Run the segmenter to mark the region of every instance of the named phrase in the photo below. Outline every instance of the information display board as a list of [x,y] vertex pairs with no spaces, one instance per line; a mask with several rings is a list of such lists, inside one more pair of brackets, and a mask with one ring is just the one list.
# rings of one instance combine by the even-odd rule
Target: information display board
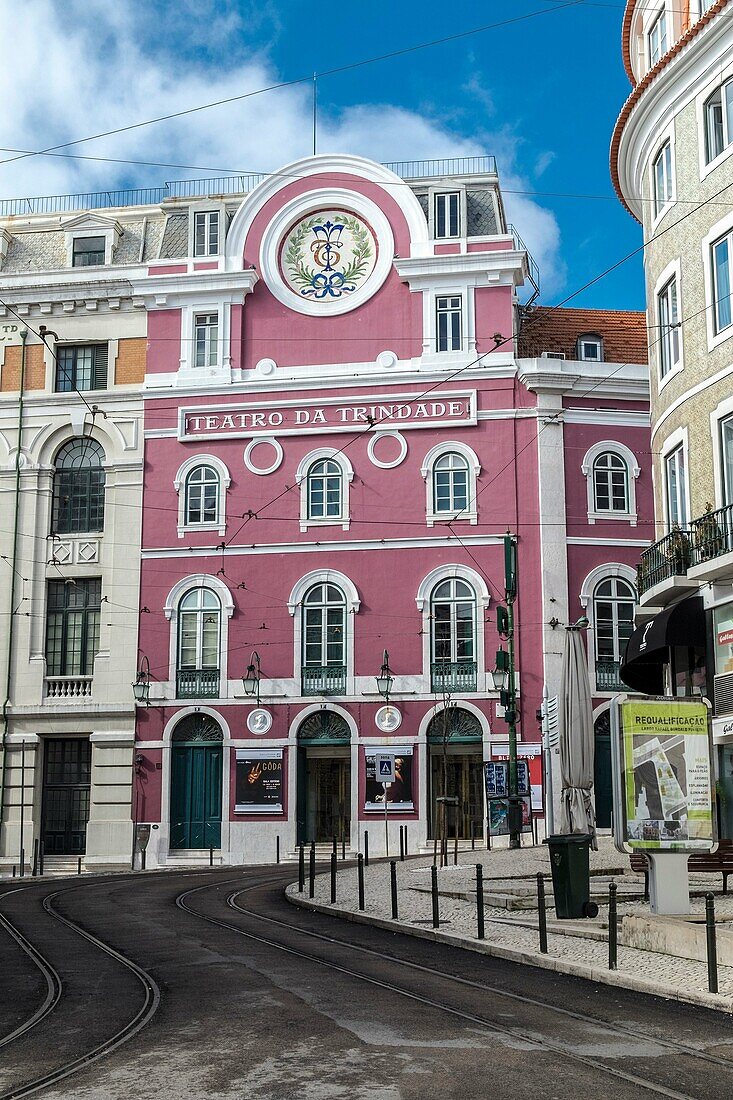
[[[414,809],[412,787],[413,746],[403,746],[397,747],[389,746],[383,750],[394,756],[395,766],[395,778],[387,788],[387,809],[398,811],[403,810],[408,811]],[[383,782],[375,773],[375,757],[382,749],[381,745],[371,753],[365,753],[365,810],[384,810],[384,791]]]
[[[491,798],[488,803],[488,822],[490,835],[494,836],[501,835],[506,835],[510,834],[509,823],[509,798]],[[529,795],[521,797],[522,809],[522,832],[532,832],[531,799]]]
[[283,755],[282,749],[236,749],[236,760],[235,811],[243,813],[282,813]]
[[621,789],[624,823],[624,839],[633,849],[681,852],[709,849],[715,842],[715,816],[713,812],[713,793],[712,749],[708,707],[702,700],[671,699],[624,699],[619,702],[618,724],[620,741],[618,756],[622,766]]
[[[485,784],[487,800],[499,797],[507,797],[509,793],[509,763],[505,761],[486,761],[484,765]],[[526,760],[517,759],[517,793],[522,796],[531,794],[529,765]]]

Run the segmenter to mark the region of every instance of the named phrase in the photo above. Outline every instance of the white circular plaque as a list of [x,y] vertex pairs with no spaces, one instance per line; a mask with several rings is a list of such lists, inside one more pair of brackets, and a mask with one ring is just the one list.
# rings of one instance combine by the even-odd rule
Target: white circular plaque
[[400,711],[395,706],[388,704],[380,708],[375,715],[375,723],[377,727],[381,732],[388,733],[394,732],[400,727],[402,720],[402,716]]
[[271,713],[263,708],[254,708],[247,716],[246,722],[248,730],[252,733],[258,735],[264,735],[270,730],[273,720]]

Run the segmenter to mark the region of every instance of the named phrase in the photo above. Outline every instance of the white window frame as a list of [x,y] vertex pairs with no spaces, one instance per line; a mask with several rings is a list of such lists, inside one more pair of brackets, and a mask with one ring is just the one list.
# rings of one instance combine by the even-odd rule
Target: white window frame
[[[652,69],[669,50],[669,25],[664,3],[650,25],[646,35],[648,68]],[[652,42],[656,31],[660,31],[656,48]],[[659,51],[655,58],[656,49]]]
[[169,640],[169,686],[163,689],[165,698],[176,698],[176,679],[178,655],[178,621],[180,602],[189,592],[197,588],[210,588],[215,592],[221,603],[219,668],[220,672],[220,698],[229,698],[228,674],[229,634],[228,624],[234,610],[234,602],[228,586],[217,577],[204,574],[195,574],[181,579],[171,588],[164,605],[164,615],[170,625]]
[[360,598],[357,588],[351,579],[339,571],[328,569],[310,571],[298,580],[291,591],[288,601],[288,610],[293,619],[293,669],[294,683],[299,685],[301,681],[303,642],[302,630],[303,618],[303,601],[305,596],[315,585],[324,583],[336,586],[343,592],[346,600],[346,634],[344,651],[346,667],[346,696],[355,696],[354,657],[354,620],[360,609]]
[[[603,338],[597,333],[585,333],[578,336],[576,346],[578,361],[594,363],[602,363],[604,360]],[[594,344],[598,350],[598,357],[588,357],[583,354],[583,344]]]
[[[426,525],[431,528],[437,523],[451,522],[457,514],[457,521],[476,525],[478,520],[477,505],[477,481],[482,469],[478,457],[471,447],[458,441],[444,441],[433,446],[426,454],[421,465],[421,474],[426,484]],[[467,489],[468,507],[459,513],[437,512],[435,507],[434,492],[434,467],[438,459],[449,453],[456,453],[466,460],[468,469],[468,485]]]
[[[216,208],[203,210],[193,210],[191,214],[193,226],[192,254],[194,258],[206,258],[221,255],[221,211]],[[203,239],[203,248],[199,251],[198,244],[198,224],[203,219],[204,228]],[[212,248],[211,243],[212,231],[212,219],[216,223],[216,247]]]
[[[586,453],[581,464],[582,473],[586,479],[587,495],[587,511],[588,523],[592,525],[599,520],[611,520],[628,522],[630,526],[637,526],[638,519],[636,499],[636,481],[642,471],[634,453],[623,442],[612,440],[602,440],[594,444]],[[596,510],[594,474],[595,461],[600,455],[607,452],[614,453],[625,462],[627,470],[627,486],[628,510],[624,511],[613,510],[601,511]]]
[[661,465],[663,477],[662,490],[662,498],[664,521],[667,534],[671,531],[673,524],[670,513],[669,504],[670,500],[669,487],[669,461],[677,453],[681,453],[684,460],[685,475],[681,500],[685,510],[685,522],[678,524],[682,530],[688,529],[691,517],[689,474],[689,453],[687,428],[677,430],[668,437],[663,446],[661,456]]
[[[701,246],[705,292],[706,317],[708,344],[708,352],[733,336],[733,213],[728,213],[713,225],[702,241]],[[713,247],[724,237],[729,237],[729,252],[731,263],[731,324],[716,332],[715,307],[715,284],[713,264]]]
[[[227,490],[232,482],[228,468],[218,457],[208,454],[195,454],[186,459],[179,468],[174,479],[174,489],[178,496],[178,510],[177,531],[179,539],[194,532],[214,531],[223,536],[226,532],[226,508]],[[210,466],[217,472],[219,483],[219,491],[217,515],[217,522],[186,525],[186,483],[188,476],[193,469],[202,465]]]
[[[729,230],[710,244],[710,274],[712,293],[710,307],[712,315],[713,330],[716,336],[728,333],[733,327],[733,230]],[[715,261],[716,249],[725,242],[727,247],[728,259],[728,310],[730,318],[727,324],[720,326],[718,319],[718,288],[717,269]]]
[[[655,352],[657,363],[656,380],[659,393],[669,382],[684,369],[684,348],[682,310],[682,293],[681,264],[678,257],[663,269],[658,278],[654,290],[655,314],[656,327],[651,330],[657,336],[650,339],[650,349],[656,344]],[[677,309],[678,358],[676,363],[663,373],[662,297],[674,282],[676,287]]]
[[[669,133],[661,142],[651,164],[651,193],[653,201],[653,213],[652,228],[657,224],[676,200],[676,191],[675,180],[676,176],[674,144]],[[660,204],[660,196],[657,185],[657,164],[661,159],[663,166],[664,199]],[[665,155],[668,151],[668,163]]]
[[[434,300],[434,351],[436,355],[457,354],[463,353],[466,341],[465,324],[464,295],[459,292],[436,293]],[[438,319],[440,315],[453,317],[457,315],[459,319],[459,346],[439,349],[438,345],[440,340]],[[440,303],[458,299],[458,306],[442,307]]]
[[[725,466],[723,460],[722,431],[723,423],[728,420],[733,420],[733,396],[720,401],[710,414],[710,425],[711,437],[714,442],[713,453],[713,461],[715,496],[716,508],[724,507],[728,502],[727,497]],[[730,503],[733,503],[733,484],[731,484],[731,496]]]
[[[219,335],[220,324],[218,311],[196,312],[193,318],[193,356],[194,370],[207,370],[218,367],[220,358]],[[200,349],[199,334],[202,330],[204,334],[204,339]],[[203,348],[203,361],[199,361],[199,352]]]
[[[226,216],[226,209],[223,203],[217,203],[209,201],[200,201],[189,206],[187,254],[188,258],[200,262],[212,261],[218,263],[223,258],[225,250]],[[196,214],[205,214],[218,213],[218,253],[209,252],[200,254],[196,252]],[[206,238],[208,246],[209,233],[207,228]]]
[[596,680],[596,634],[594,594],[599,584],[606,580],[615,578],[626,581],[638,595],[636,571],[632,567],[624,563],[615,562],[601,565],[591,570],[582,583],[578,599],[588,619],[587,642],[588,669],[592,696],[608,697],[618,693],[598,690]]
[[706,104],[719,90],[721,94],[721,107],[724,102],[726,86],[730,86],[733,95],[733,62],[729,61],[726,65],[716,72],[697,95],[695,101],[698,133],[699,172],[701,181],[733,155],[733,132],[728,132],[727,116],[723,110],[723,130],[724,140],[728,139],[722,150],[718,155],[707,161],[707,115]]
[[[448,191],[434,191],[433,198],[434,240],[439,241],[449,240],[454,241],[461,239],[463,222],[462,217],[462,195],[460,190],[452,190]],[[450,230],[451,214],[451,206],[455,206],[456,233],[446,232],[442,234],[438,233],[439,209],[440,204],[444,207],[443,218],[446,229]]]
[[[114,252],[117,247],[122,231],[122,226],[119,222],[94,215],[84,214],[73,218],[63,223],[66,252],[66,266],[77,272],[95,271],[112,263]],[[104,237],[105,243],[104,265],[94,265],[90,268],[73,268],[73,250],[75,238]]]
[[[309,527],[338,526],[347,531],[350,526],[350,485],[354,477],[354,470],[349,460],[344,453],[335,448],[325,448],[314,449],[301,459],[296,472],[296,482],[300,488],[300,532],[307,531]],[[310,518],[309,513],[308,486],[308,471],[314,463],[325,460],[335,461],[342,469],[342,489],[341,514],[337,517]]]
[[432,632],[431,614],[432,593],[440,582],[453,578],[462,580],[473,588],[476,598],[475,655],[477,670],[477,692],[484,693],[488,691],[493,694],[493,681],[487,684],[485,638],[485,613],[490,604],[490,594],[486,583],[479,573],[466,566],[455,564],[446,564],[433,569],[420,582],[416,596],[416,607],[422,618],[423,666],[423,692],[431,693]]
[[[232,381],[230,341],[231,309],[231,302],[218,297],[213,299],[199,298],[181,309],[181,348],[178,375],[176,381],[177,385],[185,386],[192,385],[197,386],[208,381]],[[216,313],[218,317],[217,353],[217,364],[207,367],[196,367],[195,327],[195,318],[199,315],[209,315]]]

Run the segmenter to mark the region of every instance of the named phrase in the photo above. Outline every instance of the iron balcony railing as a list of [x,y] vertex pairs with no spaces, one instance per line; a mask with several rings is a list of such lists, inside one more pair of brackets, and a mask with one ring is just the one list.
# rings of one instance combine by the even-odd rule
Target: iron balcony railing
[[436,692],[475,692],[477,688],[477,666],[475,661],[459,661],[455,662],[437,661],[431,663],[431,691]]
[[596,689],[599,691],[622,691],[627,690],[626,685],[621,681],[619,676],[620,662],[618,661],[603,659],[597,659],[595,666]]
[[733,505],[728,505],[715,511],[708,511],[701,517],[692,521],[690,526],[693,538],[692,555],[691,564],[698,565],[714,559],[733,550]]
[[314,666],[302,666],[301,672],[302,696],[341,695],[346,694],[346,666],[340,665]]
[[[202,179],[170,181],[156,187],[5,199],[0,202],[0,217],[57,213],[116,208],[139,205],[156,205],[169,200],[243,194],[249,193],[271,173],[251,173]],[[496,161],[494,156],[477,156],[473,157],[438,159],[388,163],[384,165],[403,179],[416,179],[462,175],[496,175]]]
[[640,595],[664,581],[677,576],[684,576],[691,563],[692,551],[692,531],[675,527],[671,532],[642,552],[640,563],[637,567],[637,588]]
[[200,670],[177,670],[177,687],[176,694],[177,698],[218,698],[220,687],[220,669],[204,669]]

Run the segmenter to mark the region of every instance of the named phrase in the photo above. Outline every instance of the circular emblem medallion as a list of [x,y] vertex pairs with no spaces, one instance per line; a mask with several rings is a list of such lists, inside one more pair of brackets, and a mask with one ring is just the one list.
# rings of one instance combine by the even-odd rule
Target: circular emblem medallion
[[385,733],[390,733],[396,731],[401,724],[402,718],[401,712],[395,707],[391,705],[384,705],[376,712],[375,719],[375,723],[378,729]]
[[261,735],[265,734],[270,730],[273,721],[272,716],[268,711],[263,708],[254,708],[247,716],[246,722],[248,730],[254,734]]
[[285,284],[298,298],[316,302],[329,303],[350,297],[364,286],[374,271],[378,256],[377,239],[370,225],[362,217],[343,209],[328,208],[303,217],[291,227],[282,240],[279,258],[281,276]]

